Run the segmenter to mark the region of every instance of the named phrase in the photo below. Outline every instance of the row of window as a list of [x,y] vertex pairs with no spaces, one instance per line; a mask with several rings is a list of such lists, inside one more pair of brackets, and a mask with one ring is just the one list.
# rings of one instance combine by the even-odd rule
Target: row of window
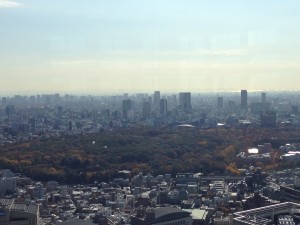
[[172,222],[164,224],[165,225],[181,225],[185,224],[185,220],[181,220],[181,221]]

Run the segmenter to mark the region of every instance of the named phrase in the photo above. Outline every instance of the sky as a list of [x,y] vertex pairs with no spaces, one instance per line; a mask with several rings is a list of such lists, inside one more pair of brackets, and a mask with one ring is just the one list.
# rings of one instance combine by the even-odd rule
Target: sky
[[300,0],[253,0],[249,1],[237,0],[90,0],[0,0],[0,94],[13,93],[87,93],[92,94],[134,92],[151,92],[158,89],[163,92],[184,91],[198,92],[207,91],[219,92],[228,91],[237,91],[241,89],[264,91],[275,90],[300,90]]

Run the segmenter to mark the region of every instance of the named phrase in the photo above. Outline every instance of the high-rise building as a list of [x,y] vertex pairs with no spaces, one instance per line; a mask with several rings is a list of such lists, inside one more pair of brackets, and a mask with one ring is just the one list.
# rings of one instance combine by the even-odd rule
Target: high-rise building
[[11,117],[15,112],[15,105],[7,105],[5,109],[5,112],[9,120]]
[[243,111],[247,111],[248,109],[248,103],[247,90],[241,90],[241,110]]
[[160,91],[155,91],[154,93],[153,104],[154,108],[159,108],[160,106]]
[[266,103],[266,93],[261,93],[261,101],[263,104]]
[[143,102],[143,106],[142,110],[143,118],[149,118],[151,113],[151,106],[150,102]]
[[179,108],[186,112],[190,112],[192,108],[191,103],[191,93],[189,92],[182,92],[180,93],[179,94]]
[[217,100],[217,108],[219,109],[223,108],[223,97],[218,97]]
[[161,115],[166,115],[167,113],[167,100],[165,99],[161,99],[160,102],[160,111]]
[[153,104],[153,100],[152,96],[148,96],[148,98],[147,99],[150,104],[150,106],[151,108]]
[[272,128],[276,127],[276,112],[274,111],[265,111],[261,112],[261,127],[268,128]]
[[6,97],[2,97],[2,105],[6,105],[8,102],[7,98]]
[[123,118],[125,119],[129,119],[130,114],[131,115],[134,108],[134,102],[128,99],[127,100],[123,100],[122,103]]

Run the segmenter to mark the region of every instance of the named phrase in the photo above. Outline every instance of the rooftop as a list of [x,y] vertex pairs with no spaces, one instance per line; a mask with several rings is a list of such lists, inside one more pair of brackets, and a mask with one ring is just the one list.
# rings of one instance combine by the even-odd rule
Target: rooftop
[[69,221],[60,223],[60,225],[95,225],[96,223],[91,222],[93,221],[85,220],[71,220],[73,221]]
[[204,220],[206,217],[208,213],[206,210],[196,209],[182,209],[185,211],[191,213],[193,221],[194,220]]
[[156,208],[154,209],[155,213],[155,219],[159,219],[163,217],[172,215],[176,214],[177,215],[182,214],[183,218],[184,216],[188,216],[191,214],[187,212],[177,208],[173,207],[162,207],[160,208]]

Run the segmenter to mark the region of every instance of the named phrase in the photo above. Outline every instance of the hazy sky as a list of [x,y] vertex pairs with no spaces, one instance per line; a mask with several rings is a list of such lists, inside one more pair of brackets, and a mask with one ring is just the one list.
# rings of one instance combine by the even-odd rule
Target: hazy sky
[[255,90],[300,90],[300,0],[93,0],[0,0],[0,93],[50,92],[75,93],[151,92],[155,90],[168,91],[234,91],[242,89]]

